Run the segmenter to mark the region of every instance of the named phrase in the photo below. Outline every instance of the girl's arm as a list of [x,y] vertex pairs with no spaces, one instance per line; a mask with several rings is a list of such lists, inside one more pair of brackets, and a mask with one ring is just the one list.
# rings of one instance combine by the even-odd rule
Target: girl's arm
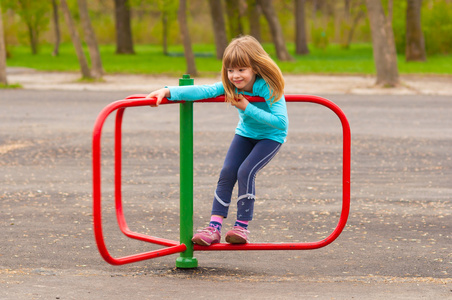
[[212,98],[216,97],[220,95],[224,95],[224,88],[222,82],[218,82],[211,85],[202,85],[180,86],[169,86],[170,94],[170,98],[167,99],[170,100],[178,101],[176,100],[194,101],[203,99]]
[[[270,93],[269,89],[267,84],[263,84],[257,90],[257,96],[263,97],[266,101],[267,106],[269,111],[264,110],[254,105],[247,104],[243,110],[245,115],[251,117],[257,121],[280,130],[287,130],[288,126],[288,118],[286,104],[284,96],[282,96],[280,100],[271,104]],[[242,102],[243,100],[238,101]]]
[[261,109],[253,105],[247,105],[245,111],[244,110],[245,115],[249,116],[258,121],[267,125],[275,128],[281,130],[287,130],[288,126],[288,120],[285,100],[283,96],[279,101],[270,105],[268,100],[266,101],[269,106],[270,112]]
[[147,96],[148,98],[157,97],[156,106],[158,106],[161,102],[164,97],[171,101],[183,100],[186,101],[193,101],[210,98],[213,98],[224,94],[224,88],[221,82],[210,85],[202,85],[180,86],[171,86],[155,91],[151,93]]

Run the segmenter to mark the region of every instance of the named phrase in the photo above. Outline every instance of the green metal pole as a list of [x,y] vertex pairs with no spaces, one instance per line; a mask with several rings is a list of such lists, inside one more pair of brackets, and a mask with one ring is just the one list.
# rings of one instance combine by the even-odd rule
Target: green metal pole
[[[198,265],[198,261],[193,255],[193,244],[191,240],[193,233],[193,102],[188,101],[180,104],[180,242],[186,245],[187,249],[176,259],[176,268],[196,268]],[[194,85],[194,79],[190,79],[190,75],[186,74],[179,80],[179,86]]]

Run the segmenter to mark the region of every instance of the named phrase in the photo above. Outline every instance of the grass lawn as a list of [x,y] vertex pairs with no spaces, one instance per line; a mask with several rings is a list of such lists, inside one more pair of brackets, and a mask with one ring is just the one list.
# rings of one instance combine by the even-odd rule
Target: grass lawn
[[[295,62],[281,62],[276,60],[284,74],[374,74],[375,70],[372,53],[372,48],[370,44],[353,44],[350,49],[343,49],[336,45],[329,45],[327,49],[322,50],[311,47],[311,54],[303,56],[295,55]],[[115,45],[101,45],[100,50],[104,68],[107,73],[154,74],[161,74],[179,76],[187,71],[182,46],[173,46],[169,48],[170,56],[163,55],[161,45],[135,45],[136,55],[115,55]],[[8,47],[11,56],[7,61],[8,67],[25,67],[48,71],[79,71],[79,65],[72,44],[62,44],[60,48],[60,54],[57,58],[52,56],[53,45],[42,45],[39,54],[31,55],[29,47],[25,46]],[[400,74],[452,74],[452,55],[437,55],[428,57],[427,62],[405,62],[404,56],[398,55],[398,66]],[[196,66],[202,76],[210,76],[219,74],[221,62],[214,57],[215,50],[214,45],[195,44],[192,48],[196,54]],[[265,49],[275,58],[275,51],[272,44],[264,44]],[[288,44],[289,53],[294,53],[294,44]]]

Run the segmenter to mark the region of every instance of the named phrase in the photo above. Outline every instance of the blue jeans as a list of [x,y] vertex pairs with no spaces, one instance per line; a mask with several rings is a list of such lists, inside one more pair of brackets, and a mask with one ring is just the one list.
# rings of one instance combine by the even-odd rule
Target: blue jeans
[[220,215],[226,218],[231,201],[232,193],[235,183],[238,182],[237,220],[249,221],[252,220],[254,207],[255,195],[255,179],[257,172],[263,168],[276,155],[282,144],[278,142],[268,139],[258,140],[244,137],[236,134],[233,139],[227,153],[217,186],[212,208],[212,215]]

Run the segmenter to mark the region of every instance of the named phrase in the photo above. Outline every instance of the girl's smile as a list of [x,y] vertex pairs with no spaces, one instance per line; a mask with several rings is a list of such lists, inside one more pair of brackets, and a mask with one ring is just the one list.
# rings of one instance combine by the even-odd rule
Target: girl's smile
[[253,87],[256,77],[256,75],[250,67],[246,67],[248,68],[229,68],[227,69],[229,81],[240,91],[253,92]]

